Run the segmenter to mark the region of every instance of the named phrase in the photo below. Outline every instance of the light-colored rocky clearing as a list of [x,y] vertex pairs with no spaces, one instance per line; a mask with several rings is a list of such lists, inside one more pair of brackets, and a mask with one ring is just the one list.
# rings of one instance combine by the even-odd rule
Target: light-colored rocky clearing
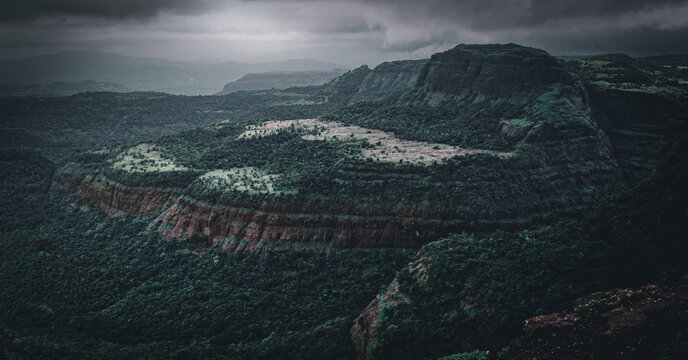
[[164,157],[163,153],[151,144],[140,144],[135,147],[129,149],[118,156],[112,166],[116,168],[131,172],[159,172],[180,171],[189,170],[186,167],[175,164],[173,160],[168,158]]
[[445,144],[424,142],[397,138],[394,133],[351,125],[347,125],[335,122],[323,122],[316,119],[302,119],[298,120],[269,121],[257,126],[249,126],[238,138],[253,138],[271,135],[280,131],[291,129],[301,129],[309,131],[301,137],[306,140],[347,141],[366,141],[373,147],[362,149],[362,158],[376,161],[391,162],[400,162],[416,164],[427,164],[443,161],[455,156],[461,156],[470,154],[487,153],[504,157],[512,155],[507,153],[476,149],[468,149]]
[[246,192],[253,194],[266,194],[280,192],[275,189],[274,180],[280,175],[276,174],[270,174],[252,167],[242,167],[240,168],[233,168],[229,170],[216,170],[210,171],[201,176],[198,180],[203,182],[203,186],[208,187],[216,191],[223,191],[232,190]]

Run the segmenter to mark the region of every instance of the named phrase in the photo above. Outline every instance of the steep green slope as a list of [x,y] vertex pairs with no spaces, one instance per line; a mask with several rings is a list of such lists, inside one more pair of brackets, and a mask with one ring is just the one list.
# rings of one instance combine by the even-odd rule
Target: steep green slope
[[663,147],[675,141],[680,132],[672,131],[688,119],[688,86],[677,84],[675,69],[638,61],[624,55],[598,55],[570,63],[571,68],[581,74],[585,82],[588,95],[596,119],[609,138],[616,158],[627,179],[642,179],[664,156]]
[[672,145],[668,156],[650,178],[605,200],[582,221],[560,221],[550,226],[517,232],[498,232],[477,236],[465,234],[452,236],[425,245],[408,266],[400,271],[391,286],[374,300],[354,324],[352,335],[360,357],[385,358],[431,358],[456,352],[480,349],[499,349],[516,336],[525,318],[564,309],[575,298],[592,292],[619,287],[636,287],[665,277],[679,282],[686,272],[685,260],[688,250],[686,240],[688,213],[686,209],[688,193],[684,185],[688,179],[688,142],[684,139]]

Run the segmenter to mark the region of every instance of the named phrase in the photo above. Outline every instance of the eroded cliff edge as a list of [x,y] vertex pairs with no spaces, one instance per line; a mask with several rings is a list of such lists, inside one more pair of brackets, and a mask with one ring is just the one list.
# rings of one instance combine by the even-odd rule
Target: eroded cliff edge
[[185,240],[193,238],[207,246],[220,246],[225,250],[248,250],[252,251],[281,250],[304,248],[377,248],[392,247],[415,248],[444,234],[453,223],[438,218],[409,217],[389,215],[358,215],[315,213],[282,212],[246,206],[215,203],[196,199],[183,193],[183,189],[126,185],[111,179],[104,175],[94,175],[87,170],[76,168],[59,174],[53,184],[53,189],[73,193],[103,211],[112,215],[122,212],[153,217],[149,229],[158,232],[165,238]]

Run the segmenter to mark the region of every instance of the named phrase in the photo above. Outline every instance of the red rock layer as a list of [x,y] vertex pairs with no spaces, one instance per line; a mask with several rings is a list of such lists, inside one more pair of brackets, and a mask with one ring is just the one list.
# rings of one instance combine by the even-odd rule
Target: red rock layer
[[170,205],[173,200],[179,196],[179,190],[170,188],[152,189],[147,187],[129,186],[115,182],[101,175],[86,175],[75,173],[61,177],[53,187],[55,189],[73,193],[107,213],[113,214],[119,211],[146,216],[152,216],[158,214]]
[[439,236],[444,226],[443,222],[436,219],[410,218],[390,216],[363,216],[326,214],[269,212],[257,209],[210,204],[182,196],[155,220],[155,226],[164,237],[184,239],[195,235],[227,250],[269,250],[294,249],[303,247],[348,248],[402,247],[417,247]]
[[74,193],[107,213],[115,214],[119,211],[146,216],[158,215],[151,225],[151,229],[159,231],[166,238],[193,239],[207,244],[221,246],[226,250],[249,250],[256,251],[307,248],[364,248],[391,247],[410,248],[417,247],[442,235],[448,225],[439,219],[395,216],[369,216],[317,213],[277,212],[266,211],[258,208],[240,207],[209,203],[181,195],[179,189],[123,185],[100,175],[81,174],[76,173],[63,175],[53,187],[60,190]]

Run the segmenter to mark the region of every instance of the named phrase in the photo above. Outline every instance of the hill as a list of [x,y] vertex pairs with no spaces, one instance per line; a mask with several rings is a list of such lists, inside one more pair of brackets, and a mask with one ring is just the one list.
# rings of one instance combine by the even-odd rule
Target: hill
[[26,84],[16,83],[0,84],[0,96],[16,96],[21,97],[28,96],[43,97],[66,96],[84,92],[126,92],[130,90],[123,86],[115,83],[104,82],[100,82],[89,80],[74,83],[58,82],[24,83]]
[[345,70],[331,70],[329,71],[301,71],[279,72],[253,73],[248,74],[237,80],[224,85],[223,90],[219,93],[220,95],[240,91],[262,90],[273,89],[286,89],[292,87],[315,86],[322,85],[343,74]]
[[[132,146],[106,147],[84,157],[91,160],[63,172],[64,187],[108,211],[123,211],[158,216],[151,226],[165,237],[185,239],[198,236],[208,246],[260,250],[306,247],[417,247],[452,232],[512,229],[580,215],[601,197],[610,194],[616,185],[646,176],[663,156],[661,148],[681,134],[675,131],[686,115],[681,89],[666,85],[666,93],[636,91],[655,84],[652,77],[638,75],[639,84],[623,80],[623,88],[598,83],[599,71],[583,59],[574,71],[542,50],[510,45],[462,45],[424,61],[403,61],[354,70],[320,87],[242,94],[242,107],[227,108],[230,98],[206,105],[212,117],[226,120],[194,130]],[[628,74],[647,74],[632,66]],[[594,82],[586,79],[590,71],[595,71]],[[638,115],[632,118],[625,115],[628,110]],[[140,203],[141,198],[151,199],[151,203]],[[616,99],[625,105],[616,108]]]
[[[476,236],[464,234],[451,236],[425,245],[382,293],[376,297],[353,323],[352,339],[361,358],[423,358],[430,352],[436,357],[459,351],[468,352],[477,349],[509,352],[508,346],[524,326],[533,326],[526,332],[527,346],[521,347],[519,340],[506,358],[524,358],[535,353],[549,359],[565,358],[570,359],[580,358],[586,351],[604,353],[608,357],[619,357],[626,350],[618,344],[633,344],[639,354],[674,357],[685,352],[685,333],[676,335],[669,328],[682,329],[681,325],[663,322],[649,316],[687,316],[684,311],[674,310],[673,315],[661,314],[665,295],[655,294],[636,304],[646,316],[637,314],[632,306],[617,306],[616,310],[596,318],[585,318],[588,311],[599,315],[603,309],[593,309],[601,300],[609,303],[611,294],[634,296],[641,292],[628,289],[656,283],[659,291],[678,285],[682,294],[676,307],[685,307],[685,264],[682,258],[688,250],[685,240],[688,192],[682,184],[688,176],[688,137],[669,146],[667,156],[648,178],[603,200],[581,220],[560,221],[549,226],[514,232],[499,231]],[[605,295],[593,294],[578,302],[578,309],[565,320],[562,314],[547,314],[567,307],[572,300],[597,291],[606,291]],[[666,327],[668,337],[651,338],[646,336]],[[611,319],[609,328],[589,324]],[[655,330],[637,330],[642,326],[655,326]],[[578,344],[574,336],[587,339]],[[523,321],[532,316],[533,325]],[[655,289],[653,285],[643,290]]]

